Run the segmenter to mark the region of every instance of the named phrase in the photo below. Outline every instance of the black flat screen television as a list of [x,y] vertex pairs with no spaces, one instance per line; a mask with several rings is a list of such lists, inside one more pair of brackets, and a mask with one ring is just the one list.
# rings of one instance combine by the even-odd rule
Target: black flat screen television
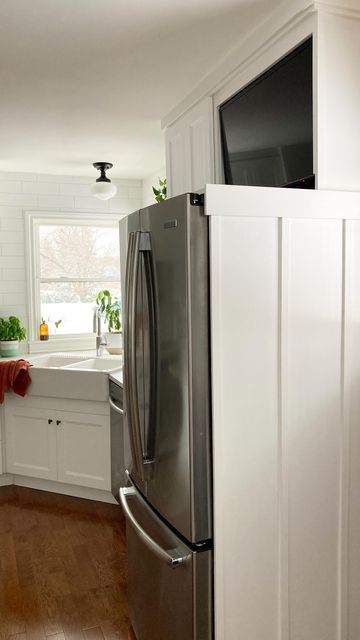
[[220,118],[223,164],[226,184],[242,185],[311,188],[316,187],[313,172],[313,107],[312,84],[312,39],[309,39],[273,66],[220,107]]

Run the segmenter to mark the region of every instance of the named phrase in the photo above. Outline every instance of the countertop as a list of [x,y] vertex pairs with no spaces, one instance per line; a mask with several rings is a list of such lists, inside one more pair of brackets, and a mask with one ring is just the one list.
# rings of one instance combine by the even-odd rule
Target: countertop
[[[36,357],[56,355],[62,352],[56,351],[54,351],[56,352],[36,353],[31,354],[27,353],[22,353],[16,356],[3,358],[0,358],[0,361],[6,362],[6,361],[23,359],[36,362]],[[123,386],[123,368],[115,371],[109,375],[109,379],[121,386]],[[83,351],[81,352],[67,352],[70,353],[76,353],[90,357],[88,358],[96,357],[96,351]],[[104,357],[112,357],[107,355]]]
[[121,386],[123,386],[123,370],[122,368],[110,374],[109,375],[109,379]]

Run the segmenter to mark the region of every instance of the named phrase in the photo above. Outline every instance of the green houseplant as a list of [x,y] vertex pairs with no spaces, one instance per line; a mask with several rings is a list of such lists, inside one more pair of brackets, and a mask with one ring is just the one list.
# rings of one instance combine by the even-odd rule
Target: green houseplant
[[152,188],[155,198],[156,202],[160,203],[161,202],[165,200],[167,196],[167,181],[165,177],[162,181],[159,177],[159,187],[157,188],[153,186]]
[[0,318],[0,353],[1,357],[10,357],[18,355],[19,351],[19,342],[26,339],[26,332],[25,328],[21,326],[20,320],[15,316],[10,316],[8,319],[4,318]]
[[117,296],[112,296],[109,290],[100,290],[97,296],[96,301],[97,306],[101,315],[103,315],[108,328],[106,335],[108,345],[107,348],[108,352],[114,354],[118,354],[122,352],[121,311],[121,303]]

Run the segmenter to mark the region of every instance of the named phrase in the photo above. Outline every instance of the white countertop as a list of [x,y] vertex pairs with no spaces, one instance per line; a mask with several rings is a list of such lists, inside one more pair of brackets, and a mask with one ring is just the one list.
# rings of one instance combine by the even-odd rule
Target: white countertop
[[[36,360],[46,356],[48,357],[60,354],[62,352],[56,351],[52,352],[28,354],[30,353],[22,353],[16,356],[8,357],[4,358],[0,358],[0,361],[6,362],[6,361],[23,359],[28,361],[32,364],[36,365]],[[109,379],[122,386],[123,384],[123,369],[121,368],[109,374]],[[86,356],[90,358],[96,357],[96,351],[83,351],[81,352],[75,351],[73,352],[66,352],[67,355],[73,355]],[[120,356],[113,356],[115,362]],[[111,358],[111,355],[106,354],[105,358]]]
[[109,375],[109,379],[122,386],[123,386],[123,370],[122,368],[110,374]]

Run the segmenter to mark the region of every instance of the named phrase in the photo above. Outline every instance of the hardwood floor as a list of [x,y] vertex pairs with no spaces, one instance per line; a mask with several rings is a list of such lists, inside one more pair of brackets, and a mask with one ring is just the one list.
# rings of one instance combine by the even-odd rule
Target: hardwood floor
[[0,640],[115,640],[136,640],[131,630],[128,615],[126,585],[125,529],[120,507],[19,487],[0,487]]

